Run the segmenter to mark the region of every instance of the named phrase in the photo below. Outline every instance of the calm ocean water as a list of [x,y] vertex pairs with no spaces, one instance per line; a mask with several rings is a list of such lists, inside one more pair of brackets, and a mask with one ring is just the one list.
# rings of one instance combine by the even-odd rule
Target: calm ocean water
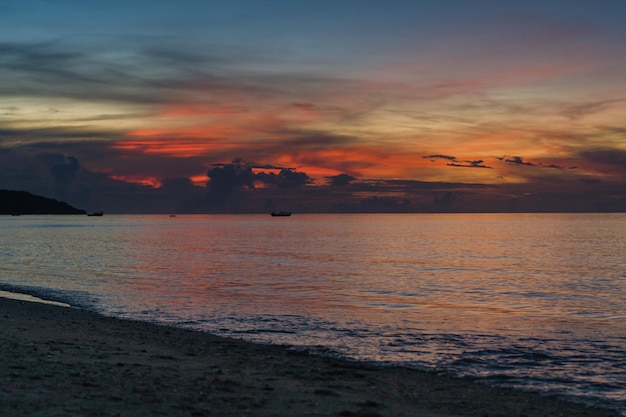
[[285,344],[319,353],[372,362],[423,368],[452,375],[473,377],[484,383],[555,394],[568,399],[626,411],[626,214],[487,214],[299,215],[277,219],[266,215],[144,216],[40,216],[0,217],[0,290],[21,291],[110,315],[159,322],[265,343]]

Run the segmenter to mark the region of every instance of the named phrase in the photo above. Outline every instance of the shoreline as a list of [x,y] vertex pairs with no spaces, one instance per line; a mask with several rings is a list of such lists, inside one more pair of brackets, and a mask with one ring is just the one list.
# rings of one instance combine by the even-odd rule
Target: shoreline
[[535,394],[481,385],[468,380],[450,378],[419,370],[381,367],[309,355],[280,346],[261,345],[202,332],[103,316],[79,309],[0,297],[0,381],[0,414],[4,416],[160,416],[359,416],[363,417],[398,416],[443,417],[477,416],[484,417],[509,416],[541,417],[545,416],[592,417],[620,416],[617,412],[589,407]]

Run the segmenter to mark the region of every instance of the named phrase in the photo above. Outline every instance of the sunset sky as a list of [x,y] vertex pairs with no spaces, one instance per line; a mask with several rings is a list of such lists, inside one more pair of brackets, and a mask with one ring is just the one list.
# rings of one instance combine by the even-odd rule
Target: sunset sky
[[561,211],[625,211],[626,203],[626,0],[527,0],[522,2],[502,0],[316,0],[140,1],[0,0],[0,189],[23,190],[63,200],[83,209],[111,212],[263,212],[274,209],[300,212]]

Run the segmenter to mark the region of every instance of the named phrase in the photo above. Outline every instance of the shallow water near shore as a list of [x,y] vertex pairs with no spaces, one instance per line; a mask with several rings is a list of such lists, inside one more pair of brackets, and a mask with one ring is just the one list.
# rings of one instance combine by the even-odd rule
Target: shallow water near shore
[[626,412],[626,336],[623,323],[626,318],[626,214],[477,214],[297,215],[275,219],[268,215],[144,216],[36,216],[0,217],[0,290],[19,291],[116,316],[165,323],[264,343],[287,344],[320,353],[363,361],[423,368],[476,379],[489,384],[532,390]]

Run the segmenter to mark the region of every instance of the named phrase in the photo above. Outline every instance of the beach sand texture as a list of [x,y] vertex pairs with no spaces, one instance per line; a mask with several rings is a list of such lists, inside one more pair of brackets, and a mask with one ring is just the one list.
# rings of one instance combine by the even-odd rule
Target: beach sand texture
[[383,368],[313,356],[278,346],[263,346],[214,336],[206,333],[104,317],[78,309],[0,298],[0,416],[269,416],[399,416],[444,417],[461,416],[496,417],[568,416],[609,417],[617,414],[527,393],[487,387],[465,380],[447,378],[420,371],[397,368]]

